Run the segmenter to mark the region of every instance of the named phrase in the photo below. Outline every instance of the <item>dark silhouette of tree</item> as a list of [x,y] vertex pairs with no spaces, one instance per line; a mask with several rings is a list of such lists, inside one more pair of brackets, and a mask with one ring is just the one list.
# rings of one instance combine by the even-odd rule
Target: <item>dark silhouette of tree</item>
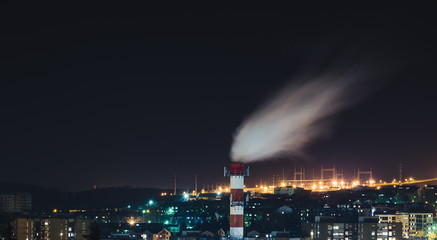
[[91,224],[90,229],[90,234],[88,239],[91,240],[100,240],[100,231],[98,223],[95,221]]
[[186,221],[182,221],[181,225],[180,226],[180,231],[184,231],[187,230],[187,226],[185,222]]
[[0,234],[0,238],[4,239],[5,240],[14,240],[16,239],[13,233],[14,233],[13,225],[12,220],[13,219],[9,219],[3,228],[1,229]]

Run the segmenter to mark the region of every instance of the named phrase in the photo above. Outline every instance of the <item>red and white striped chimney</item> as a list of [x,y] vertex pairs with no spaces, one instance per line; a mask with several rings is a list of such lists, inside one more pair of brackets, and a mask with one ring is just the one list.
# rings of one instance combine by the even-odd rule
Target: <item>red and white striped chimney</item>
[[230,239],[243,239],[244,233],[244,177],[249,175],[248,170],[244,169],[244,163],[231,163],[229,171],[225,171],[225,176],[230,176]]

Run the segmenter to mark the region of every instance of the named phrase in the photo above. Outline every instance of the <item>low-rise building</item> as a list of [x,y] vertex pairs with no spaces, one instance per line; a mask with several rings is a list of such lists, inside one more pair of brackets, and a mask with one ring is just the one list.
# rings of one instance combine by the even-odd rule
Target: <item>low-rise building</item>
[[166,229],[164,229],[159,232],[155,234],[153,234],[153,240],[170,240],[171,234],[171,232]]
[[286,186],[284,187],[278,187],[274,188],[274,194],[285,195],[293,195],[295,193],[296,189],[291,186]]

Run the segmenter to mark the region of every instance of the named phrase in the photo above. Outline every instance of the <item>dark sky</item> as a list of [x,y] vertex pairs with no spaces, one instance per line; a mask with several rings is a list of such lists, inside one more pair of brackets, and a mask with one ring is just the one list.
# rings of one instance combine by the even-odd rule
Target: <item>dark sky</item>
[[138,5],[121,2],[96,4],[60,1],[44,5],[34,1],[1,6],[1,114],[0,157],[2,163],[0,180],[23,182],[75,190],[99,186],[118,186],[171,187],[176,173],[181,187],[189,187],[194,181],[194,174],[198,173],[200,185],[227,181],[223,176],[223,166],[228,163],[232,135],[243,119],[298,72],[309,66],[319,71],[344,53],[354,57],[350,61],[375,61],[375,72],[385,68],[390,70],[379,87],[361,103],[339,114],[331,136],[314,143],[307,149],[307,159],[277,159],[251,165],[250,183],[271,179],[273,174],[291,174],[295,164],[305,166],[309,177],[314,166],[317,172],[321,164],[335,164],[350,176],[354,167],[365,169],[372,168],[378,177],[389,179],[397,176],[397,165],[402,161],[406,174],[423,178],[436,177],[437,163],[437,82],[436,78],[437,48],[436,20],[433,7],[424,5],[316,5],[262,5],[218,3],[210,4],[188,1],[166,2],[161,5]]

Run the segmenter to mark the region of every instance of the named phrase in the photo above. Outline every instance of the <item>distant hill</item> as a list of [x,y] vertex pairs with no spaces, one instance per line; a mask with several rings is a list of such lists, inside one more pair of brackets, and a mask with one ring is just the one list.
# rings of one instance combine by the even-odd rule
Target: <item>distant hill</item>
[[32,194],[32,201],[33,209],[69,208],[71,209],[78,208],[85,209],[107,207],[124,207],[128,205],[136,206],[137,205],[141,205],[154,198],[160,197],[161,192],[166,190],[151,188],[143,188],[121,187],[100,188],[96,189],[74,192],[68,192],[54,188],[50,188],[21,183],[5,182],[0,182],[0,193],[11,193],[24,192]]

